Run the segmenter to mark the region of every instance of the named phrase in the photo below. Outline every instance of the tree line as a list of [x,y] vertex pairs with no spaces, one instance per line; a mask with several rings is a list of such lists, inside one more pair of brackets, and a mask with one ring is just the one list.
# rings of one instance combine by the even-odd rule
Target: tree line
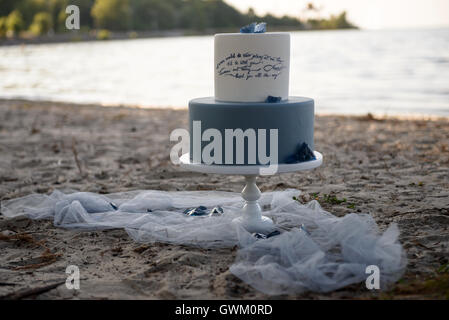
[[222,0],[0,0],[0,37],[14,37],[23,34],[40,35],[67,32],[65,25],[67,14],[65,10],[68,5],[77,5],[80,10],[81,29],[85,31],[93,29],[102,29],[114,31],[160,31],[180,29],[198,31],[235,29],[255,21],[265,21],[271,29],[281,28],[294,30],[307,29],[327,29],[354,28],[352,24],[347,21],[345,12],[327,19],[310,19],[303,21],[296,17],[290,16],[277,17],[270,14],[259,16],[251,8],[244,14]]

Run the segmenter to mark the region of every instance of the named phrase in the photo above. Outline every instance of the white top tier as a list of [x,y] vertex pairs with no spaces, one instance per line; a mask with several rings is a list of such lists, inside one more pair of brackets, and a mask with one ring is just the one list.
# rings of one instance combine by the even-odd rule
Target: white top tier
[[268,96],[279,97],[283,100],[287,99],[289,94],[290,45],[290,33],[236,33],[216,34],[214,40],[214,59],[215,99],[220,101],[235,102],[264,102]]

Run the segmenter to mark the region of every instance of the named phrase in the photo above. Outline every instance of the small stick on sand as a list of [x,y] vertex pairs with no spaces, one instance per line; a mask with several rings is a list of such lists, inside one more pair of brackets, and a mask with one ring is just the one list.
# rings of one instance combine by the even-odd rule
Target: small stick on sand
[[80,173],[81,178],[85,177],[84,176],[82,168],[80,161],[78,157],[78,153],[76,148],[76,144],[77,142],[75,138],[73,138],[72,143],[72,151],[74,156],[75,162]]
[[47,292],[56,288],[60,285],[65,283],[66,281],[65,279],[64,281],[60,281],[53,284],[35,288],[20,290],[6,295],[0,296],[0,300],[18,300],[41,294]]

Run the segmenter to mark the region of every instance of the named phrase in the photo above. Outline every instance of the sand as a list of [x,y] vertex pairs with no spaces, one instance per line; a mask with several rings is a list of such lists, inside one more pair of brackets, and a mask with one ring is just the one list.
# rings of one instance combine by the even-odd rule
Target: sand
[[[342,116],[317,116],[315,130],[316,149],[322,152],[325,158],[323,166],[311,171],[260,178],[258,184],[262,191],[295,188],[302,190],[301,202],[317,198],[325,209],[339,216],[352,212],[371,213],[382,229],[396,221],[401,231],[401,242],[406,250],[409,262],[405,276],[387,292],[368,291],[362,283],[326,294],[308,293],[295,296],[268,297],[237,279],[228,270],[235,258],[236,249],[206,250],[166,244],[145,245],[133,242],[123,230],[79,232],[55,228],[50,221],[32,221],[24,217],[11,219],[0,216],[0,298],[80,299],[263,299],[267,298],[308,299],[335,298],[339,299],[420,298],[449,298],[449,119],[409,119]],[[120,107],[83,106],[50,102],[33,102],[0,100],[0,199],[5,200],[33,193],[49,193],[56,189],[71,189],[104,193],[141,189],[176,190],[205,190],[242,191],[243,177],[208,175],[188,172],[171,164],[169,157],[170,148],[169,133],[176,128],[187,128],[187,110],[147,109]],[[79,265],[81,275],[81,290],[67,290],[65,284],[67,265]]]

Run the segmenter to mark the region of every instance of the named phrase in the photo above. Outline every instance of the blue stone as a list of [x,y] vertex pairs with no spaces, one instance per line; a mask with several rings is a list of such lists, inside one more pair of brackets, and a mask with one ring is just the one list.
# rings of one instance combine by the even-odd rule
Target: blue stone
[[279,102],[281,101],[281,97],[268,96],[266,100],[265,101],[265,102],[270,103],[274,103]]
[[257,233],[252,233],[252,237],[253,236],[258,239],[267,239],[271,237],[276,236],[281,234],[281,232],[277,230],[274,231],[266,235],[265,234]]
[[254,22],[250,24],[246,26],[245,26],[240,29],[240,33],[265,33],[266,31],[266,24],[265,22],[259,23]]
[[266,238],[268,238],[282,234],[279,232],[281,231],[276,230],[272,232],[267,235],[266,234]]
[[255,238],[260,239],[265,239],[267,238],[266,235],[259,233],[254,233],[252,234]]
[[210,211],[209,216],[221,216],[224,212],[223,208],[219,207],[221,206],[216,206],[218,207],[215,207]]
[[184,213],[185,214],[189,216],[203,216],[208,214],[207,209],[205,206],[199,206],[199,207],[188,209],[185,210]]
[[306,234],[310,236],[310,234],[308,230],[306,228],[304,224],[301,224],[300,229],[306,233]]

